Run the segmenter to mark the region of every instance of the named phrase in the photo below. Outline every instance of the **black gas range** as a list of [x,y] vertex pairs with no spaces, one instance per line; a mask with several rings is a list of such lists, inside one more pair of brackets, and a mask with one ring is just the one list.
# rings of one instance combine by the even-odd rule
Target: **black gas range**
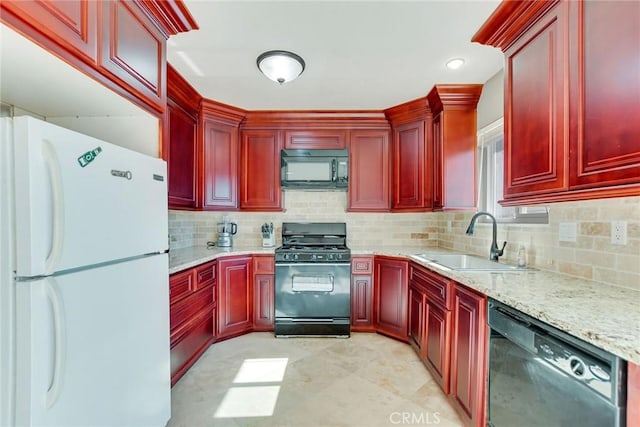
[[334,262],[349,263],[351,259],[351,251],[346,245],[346,223],[283,223],[282,232],[282,238],[283,244],[275,250],[275,262],[308,262],[313,263]]
[[304,336],[325,336],[346,337],[350,336],[350,313],[351,253],[346,244],[346,223],[283,223],[282,232],[283,245],[275,249],[275,335],[279,337]]

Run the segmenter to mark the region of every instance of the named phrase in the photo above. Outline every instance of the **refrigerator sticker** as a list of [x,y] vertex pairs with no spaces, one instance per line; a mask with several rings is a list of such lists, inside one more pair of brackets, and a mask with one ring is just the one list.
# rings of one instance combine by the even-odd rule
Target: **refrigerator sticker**
[[78,162],[83,168],[90,164],[102,150],[103,149],[99,146],[92,150],[91,150],[78,157]]
[[113,176],[125,178],[128,180],[130,180],[132,179],[132,175],[131,171],[125,171],[115,170],[111,170],[111,173]]

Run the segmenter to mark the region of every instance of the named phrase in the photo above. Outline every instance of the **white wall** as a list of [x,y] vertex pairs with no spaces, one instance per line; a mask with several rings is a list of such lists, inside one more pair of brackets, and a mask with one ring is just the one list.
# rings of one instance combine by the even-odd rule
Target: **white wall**
[[477,127],[480,129],[498,119],[504,115],[504,70],[500,70],[485,83],[483,89],[477,108]]

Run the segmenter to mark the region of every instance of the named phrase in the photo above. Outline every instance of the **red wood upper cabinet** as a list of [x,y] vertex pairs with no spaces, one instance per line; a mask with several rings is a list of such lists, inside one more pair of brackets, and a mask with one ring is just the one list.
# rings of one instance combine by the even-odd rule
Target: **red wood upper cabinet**
[[344,149],[346,146],[346,136],[347,132],[343,130],[333,130],[316,129],[312,130],[289,130],[285,131],[285,139],[284,148],[289,149]]
[[431,114],[425,97],[385,110],[385,114],[391,123],[393,135],[392,144],[392,162],[393,168],[392,177],[392,211],[424,211],[431,210],[432,206],[433,152],[429,134],[426,130],[431,120]]
[[276,130],[242,130],[241,150],[240,207],[244,210],[267,211],[282,211],[281,202],[280,169],[281,132]]
[[376,256],[374,263],[374,293],[375,323],[378,331],[406,342],[408,341],[408,262],[403,259],[390,257]]
[[163,158],[167,161],[168,173],[168,183],[169,207],[174,209],[195,208],[197,203],[197,138],[198,112],[200,105],[200,95],[168,64],[167,75],[168,79],[167,86],[167,120],[164,125],[169,129],[165,133],[165,139],[162,144],[163,152]]
[[93,0],[39,1],[35,0],[22,0],[20,1],[2,1],[0,5],[3,22],[7,22],[22,32],[27,33],[50,50],[60,53],[62,57],[73,56],[88,64],[96,65],[98,53],[98,9],[100,2]]
[[634,195],[640,194],[640,78],[640,63],[628,59],[636,57],[640,47],[640,29],[637,24],[640,8],[639,2],[607,2],[562,0],[554,2],[503,2],[472,40],[501,48],[505,54],[505,200],[502,204],[513,205]]
[[201,150],[199,166],[201,180],[200,205],[203,209],[224,210],[234,210],[238,208],[238,170],[239,156],[238,127],[243,115],[241,110],[208,100],[203,100],[202,104],[200,122],[201,134]]
[[476,293],[456,283],[454,290],[453,305],[453,320],[451,358],[450,399],[465,423],[470,426],[486,426],[486,405],[485,398],[487,322],[486,317],[486,297]]
[[373,212],[390,210],[390,153],[389,132],[385,130],[355,130],[350,132],[349,143],[349,168],[348,211]]
[[558,4],[525,33],[506,51],[505,95],[509,100],[505,105],[505,132],[507,136],[505,143],[505,198],[511,198],[515,196],[566,190],[568,186],[566,172],[568,164],[567,147],[568,142],[564,130],[568,121],[564,107],[566,70],[564,60],[566,53],[566,4]]
[[196,208],[196,164],[197,119],[189,114],[173,101],[167,100],[168,116],[169,142],[163,145],[164,156],[168,166],[168,184],[169,208]]
[[251,330],[253,321],[253,282],[251,272],[252,256],[235,256],[218,259],[218,296],[217,300],[218,314],[218,339],[237,335]]
[[483,86],[479,84],[456,84],[454,85],[435,85],[427,97],[433,118],[431,129],[431,138],[433,145],[433,209],[476,209],[476,179],[477,123],[476,108]]
[[102,32],[102,46],[99,58],[99,66],[105,72],[113,76],[138,98],[144,101],[159,112],[164,112],[166,103],[166,38],[135,1],[115,0],[102,2],[102,26],[108,30]]
[[[570,91],[569,101],[570,109],[570,166],[569,185],[572,190],[640,183],[640,62],[638,58],[640,50],[640,1],[603,2],[593,1],[579,2],[569,2],[570,20],[570,55],[569,59]],[[636,194],[640,194],[640,188],[636,187]]]
[[423,210],[425,206],[425,191],[424,186],[426,169],[425,158],[425,121],[421,121],[400,125],[394,129],[393,157],[394,171],[394,185],[393,210]]

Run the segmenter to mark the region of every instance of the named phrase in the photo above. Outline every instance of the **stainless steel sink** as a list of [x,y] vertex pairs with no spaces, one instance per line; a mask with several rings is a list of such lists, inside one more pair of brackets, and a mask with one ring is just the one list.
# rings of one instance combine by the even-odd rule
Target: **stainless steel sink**
[[454,270],[477,271],[518,271],[525,270],[525,268],[500,263],[476,256],[463,254],[424,253],[415,255],[414,256],[424,261],[432,262],[440,265],[443,267]]

